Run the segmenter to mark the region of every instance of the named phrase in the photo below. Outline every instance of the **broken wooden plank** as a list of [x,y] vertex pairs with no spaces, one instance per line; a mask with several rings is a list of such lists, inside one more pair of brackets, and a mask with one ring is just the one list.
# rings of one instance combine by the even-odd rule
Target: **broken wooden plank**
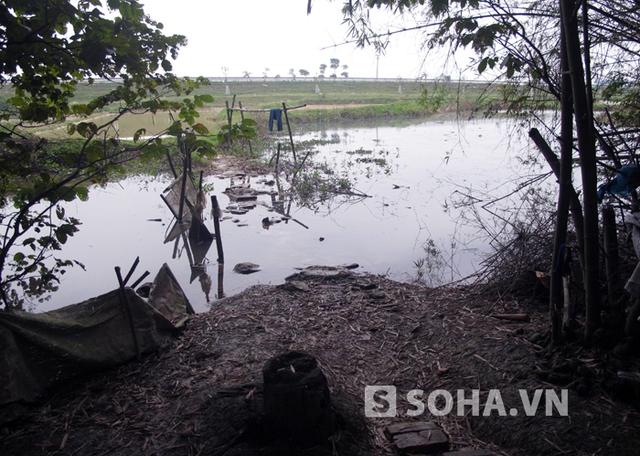
[[447,435],[433,422],[428,421],[426,422],[407,422],[390,425],[385,428],[385,433],[390,440],[392,440],[399,453],[408,453],[431,454],[449,450],[449,443]]

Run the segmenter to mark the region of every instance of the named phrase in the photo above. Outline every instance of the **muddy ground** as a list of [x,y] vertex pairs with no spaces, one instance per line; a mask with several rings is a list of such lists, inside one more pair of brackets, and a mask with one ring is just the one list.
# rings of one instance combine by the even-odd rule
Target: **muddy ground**
[[[384,426],[405,420],[434,419],[448,435],[452,449],[488,448],[505,455],[637,455],[640,451],[640,417],[637,387],[618,379],[617,371],[638,372],[638,359],[630,355],[570,345],[556,352],[545,347],[546,305],[529,299],[501,299],[481,288],[429,289],[374,276],[348,272],[333,278],[298,277],[301,281],[277,286],[260,285],[218,302],[211,312],[192,316],[185,331],[170,342],[167,348],[115,370],[73,380],[54,392],[43,404],[29,409],[24,419],[1,428],[0,445],[2,455],[288,455],[388,455],[395,451],[383,433]],[[340,418],[338,430],[326,444],[309,448],[292,447],[283,441],[264,442],[254,437],[262,402],[262,367],[270,357],[293,350],[315,355],[330,384],[333,407]],[[450,392],[480,390],[481,415],[490,390],[499,390],[508,415],[500,417],[496,409],[488,416],[471,416],[471,406],[459,417],[456,407],[446,416],[407,417],[407,412],[415,408],[399,398],[397,418],[364,418],[364,390],[366,385],[395,385],[401,399],[411,389],[423,389],[426,395],[439,388]],[[568,389],[568,416],[545,416],[545,398],[540,403],[536,416],[525,416],[518,390],[552,389],[560,398],[562,389]],[[524,314],[528,316],[528,322],[501,321],[490,314]],[[512,408],[519,410],[517,416],[509,416]]]

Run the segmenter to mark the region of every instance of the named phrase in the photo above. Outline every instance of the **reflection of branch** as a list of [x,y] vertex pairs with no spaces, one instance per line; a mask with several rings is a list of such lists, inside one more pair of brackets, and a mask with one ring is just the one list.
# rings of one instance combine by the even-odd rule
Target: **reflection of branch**
[[353,196],[363,198],[371,198],[371,196],[363,193],[356,189],[357,190],[349,191],[332,191],[331,193],[338,195]]
[[307,229],[309,229],[309,227],[304,224],[296,219],[295,218],[291,218],[289,219],[295,222],[303,227]]
[[[351,198],[356,198],[353,200],[348,198],[340,202],[337,206],[332,209],[327,206],[328,211],[327,215],[331,213],[346,204],[354,205],[362,202],[366,198],[359,196],[355,195]],[[300,205],[307,208],[311,209],[315,206],[321,205],[335,198],[335,195],[329,195],[329,196],[312,201],[308,201],[307,203],[301,202]]]

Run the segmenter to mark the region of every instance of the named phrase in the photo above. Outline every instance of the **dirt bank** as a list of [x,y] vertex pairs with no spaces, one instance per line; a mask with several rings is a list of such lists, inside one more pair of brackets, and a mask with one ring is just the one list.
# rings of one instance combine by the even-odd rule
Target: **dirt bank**
[[[2,429],[2,454],[41,455],[45,454],[118,455],[144,454],[173,455],[259,455],[293,454],[390,455],[393,449],[382,433],[383,426],[407,419],[406,412],[415,408],[399,398],[397,418],[364,418],[363,398],[365,385],[395,385],[401,398],[411,389],[455,391],[480,389],[481,414],[490,389],[499,389],[507,410],[519,409],[518,416],[471,416],[469,406],[464,416],[457,416],[455,406],[451,414],[436,419],[449,436],[453,449],[490,448],[507,455],[636,455],[640,446],[640,418],[634,393],[622,389],[619,397],[612,396],[602,388],[615,364],[611,354],[568,347],[562,356],[543,347],[541,328],[547,327],[545,306],[524,300],[501,300],[473,288],[429,290],[371,275],[347,275],[334,280],[308,278],[296,286],[257,286],[217,303],[211,312],[194,316],[186,329],[166,350],[113,371],[80,379],[54,394],[44,405],[30,410],[27,419]],[[334,405],[341,418],[341,430],[333,436],[334,444],[297,452],[279,442],[257,444],[248,432],[262,404],[261,371],[268,358],[293,349],[315,355],[328,379]],[[544,397],[535,417],[524,416],[518,389],[527,389],[531,398],[535,389],[554,389],[560,398],[562,388],[568,388],[568,416],[544,416]],[[487,316],[493,314],[527,313],[530,322],[511,322]],[[619,369],[637,369],[637,360],[616,361]],[[573,360],[573,367],[563,367],[565,358]],[[576,386],[586,384],[579,395]]]

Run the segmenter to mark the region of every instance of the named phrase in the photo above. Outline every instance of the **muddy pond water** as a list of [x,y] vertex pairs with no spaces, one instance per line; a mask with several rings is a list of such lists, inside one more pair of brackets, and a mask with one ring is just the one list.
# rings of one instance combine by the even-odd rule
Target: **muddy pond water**
[[[435,285],[458,280],[475,272],[490,249],[485,232],[462,218],[469,218],[469,202],[476,202],[476,207],[510,192],[535,172],[522,166],[519,159],[530,152],[526,134],[529,126],[496,120],[469,121],[430,121],[401,126],[325,127],[293,137],[296,142],[314,139],[330,139],[308,160],[350,180],[353,188],[368,197],[351,197],[340,195],[303,207],[293,201],[289,213],[291,219],[263,227],[264,218],[278,219],[280,214],[273,211],[272,196],[266,193],[258,196],[255,207],[244,214],[225,213],[221,228],[225,259],[224,274],[221,286],[224,296],[233,295],[254,284],[278,284],[299,268],[314,265],[338,265],[357,263],[360,271],[384,274],[398,280],[414,280],[422,263],[424,283]],[[159,196],[170,182],[167,176],[133,176],[101,187],[91,187],[88,201],[66,204],[67,214],[79,218],[82,224],[78,233],[68,240],[60,257],[79,260],[87,269],[71,268],[63,277],[58,291],[47,301],[37,305],[36,311],[44,311],[81,301],[118,287],[114,267],[119,266],[126,272],[137,256],[141,259],[134,278],[146,269],[154,276],[163,263],[168,263],[196,310],[201,312],[214,308],[219,295],[217,255],[214,242],[205,256],[205,273],[193,274],[184,243],[163,242],[173,222],[173,215]],[[231,203],[224,191],[230,184],[229,177],[207,176],[208,197],[215,193],[224,211]],[[275,192],[272,175],[250,180],[251,187],[266,192]],[[234,264],[252,261],[260,266],[260,271],[246,276],[233,272]],[[207,209],[205,223],[213,233],[212,217]]]

